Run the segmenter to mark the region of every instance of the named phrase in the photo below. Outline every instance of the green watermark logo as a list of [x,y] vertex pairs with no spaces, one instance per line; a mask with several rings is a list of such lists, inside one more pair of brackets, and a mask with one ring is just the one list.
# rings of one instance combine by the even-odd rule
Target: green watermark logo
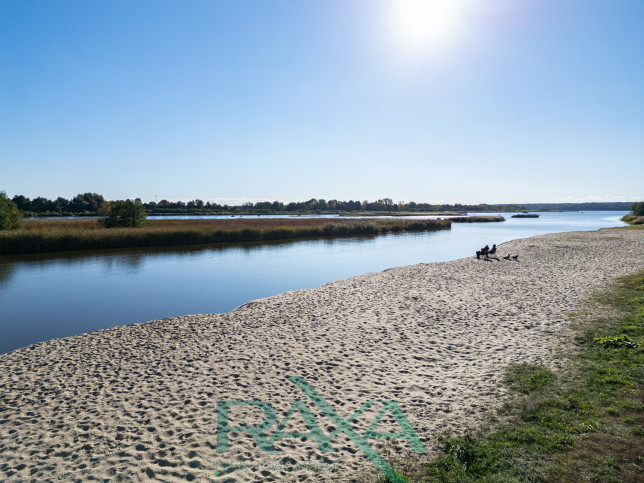
[[[260,450],[270,453],[281,453],[273,446],[278,439],[298,439],[305,438],[315,440],[320,450],[324,453],[336,452],[330,442],[340,433],[346,435],[383,473],[391,481],[404,483],[404,479],[370,446],[368,440],[376,438],[405,438],[415,453],[427,453],[425,448],[400,407],[395,401],[381,401],[383,406],[364,435],[361,435],[349,425],[376,402],[368,400],[352,415],[346,420],[339,415],[328,402],[323,399],[303,377],[295,376],[286,377],[326,416],[335,424],[336,429],[328,435],[323,432],[317,421],[304,401],[293,401],[291,407],[272,434],[267,434],[277,421],[275,410],[271,404],[260,401],[249,400],[217,401],[217,434],[216,449],[219,454],[229,452],[229,434],[233,432],[250,434]],[[252,406],[260,408],[264,415],[264,421],[259,424],[251,426],[229,426],[229,409],[235,406]],[[375,431],[382,419],[387,413],[391,414],[400,428],[400,432],[392,433],[380,433]],[[309,432],[284,432],[287,423],[296,412],[301,416]]]

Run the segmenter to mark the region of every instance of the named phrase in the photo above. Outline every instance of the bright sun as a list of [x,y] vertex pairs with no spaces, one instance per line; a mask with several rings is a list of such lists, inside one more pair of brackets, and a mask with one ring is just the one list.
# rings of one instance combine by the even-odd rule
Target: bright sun
[[452,44],[460,36],[463,29],[464,17],[468,0],[395,0],[387,2],[386,20],[392,40],[402,55],[414,57],[436,51],[441,51]]

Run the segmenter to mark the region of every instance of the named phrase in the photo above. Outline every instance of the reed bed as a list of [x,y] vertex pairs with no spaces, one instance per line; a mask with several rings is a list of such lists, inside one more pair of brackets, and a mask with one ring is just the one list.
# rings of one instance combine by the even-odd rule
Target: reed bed
[[462,223],[467,223],[488,222],[502,222],[506,219],[502,216],[490,216],[482,215],[480,216],[471,216],[455,217],[451,218],[451,222]]
[[259,242],[303,238],[315,238],[363,235],[375,235],[407,231],[420,231],[450,229],[451,220],[418,220],[388,219],[351,220],[307,219],[264,219],[232,218],[228,219],[170,220],[149,220],[146,226],[141,228],[103,228],[97,220],[26,220],[20,230],[0,232],[0,254],[18,254],[78,250],[150,247],[222,243]]

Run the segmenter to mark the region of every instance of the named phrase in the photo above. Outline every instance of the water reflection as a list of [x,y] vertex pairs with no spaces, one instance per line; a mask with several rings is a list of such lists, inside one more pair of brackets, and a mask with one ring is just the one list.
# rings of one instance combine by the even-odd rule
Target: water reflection
[[48,267],[52,265],[65,266],[77,266],[81,268],[88,263],[102,263],[108,270],[121,268],[132,270],[140,269],[147,261],[170,256],[191,258],[200,257],[206,252],[225,253],[225,252],[252,253],[263,250],[277,249],[297,244],[314,242],[328,246],[351,243],[357,243],[375,239],[378,235],[362,235],[341,237],[330,239],[325,238],[317,239],[282,240],[263,242],[228,243],[141,248],[131,248],[96,250],[67,251],[20,255],[5,255],[0,258],[0,283],[6,270],[8,278],[16,267],[24,265],[34,267]]
[[1,290],[8,286],[10,282],[12,275],[15,271],[15,267],[14,264],[8,263],[4,263],[0,262],[0,290]]

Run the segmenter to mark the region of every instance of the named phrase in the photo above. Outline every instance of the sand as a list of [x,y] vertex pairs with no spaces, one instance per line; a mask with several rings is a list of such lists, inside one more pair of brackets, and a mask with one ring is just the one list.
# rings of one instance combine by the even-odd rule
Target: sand
[[[512,363],[541,363],[557,368],[571,347],[568,312],[578,309],[590,291],[601,287],[611,278],[631,273],[644,266],[644,231],[602,230],[548,235],[512,241],[499,247],[496,260],[484,261],[471,257],[450,262],[414,265],[354,277],[307,290],[300,290],[250,302],[227,314],[193,315],[113,328],[34,345],[0,356],[0,480],[221,481],[347,481],[376,479],[378,473],[371,461],[342,433],[330,442],[336,452],[323,453],[314,439],[278,439],[275,445],[282,453],[260,451],[249,434],[231,433],[228,453],[217,453],[217,401],[258,400],[273,406],[279,423],[296,400],[304,401],[323,432],[328,435],[336,426],[286,376],[301,376],[345,419],[369,400],[375,403],[351,424],[363,436],[386,401],[395,401],[429,453],[413,453],[407,439],[370,439],[369,444],[384,456],[427,458],[436,452],[439,435],[445,432],[461,433],[478,425],[504,401],[505,391],[500,383],[506,366]],[[239,406],[230,408],[230,426],[257,425],[265,419],[262,407]],[[401,432],[390,411],[378,425],[377,432]],[[282,431],[308,432],[300,414],[296,412]],[[520,255],[516,261],[502,259],[506,254]]]

